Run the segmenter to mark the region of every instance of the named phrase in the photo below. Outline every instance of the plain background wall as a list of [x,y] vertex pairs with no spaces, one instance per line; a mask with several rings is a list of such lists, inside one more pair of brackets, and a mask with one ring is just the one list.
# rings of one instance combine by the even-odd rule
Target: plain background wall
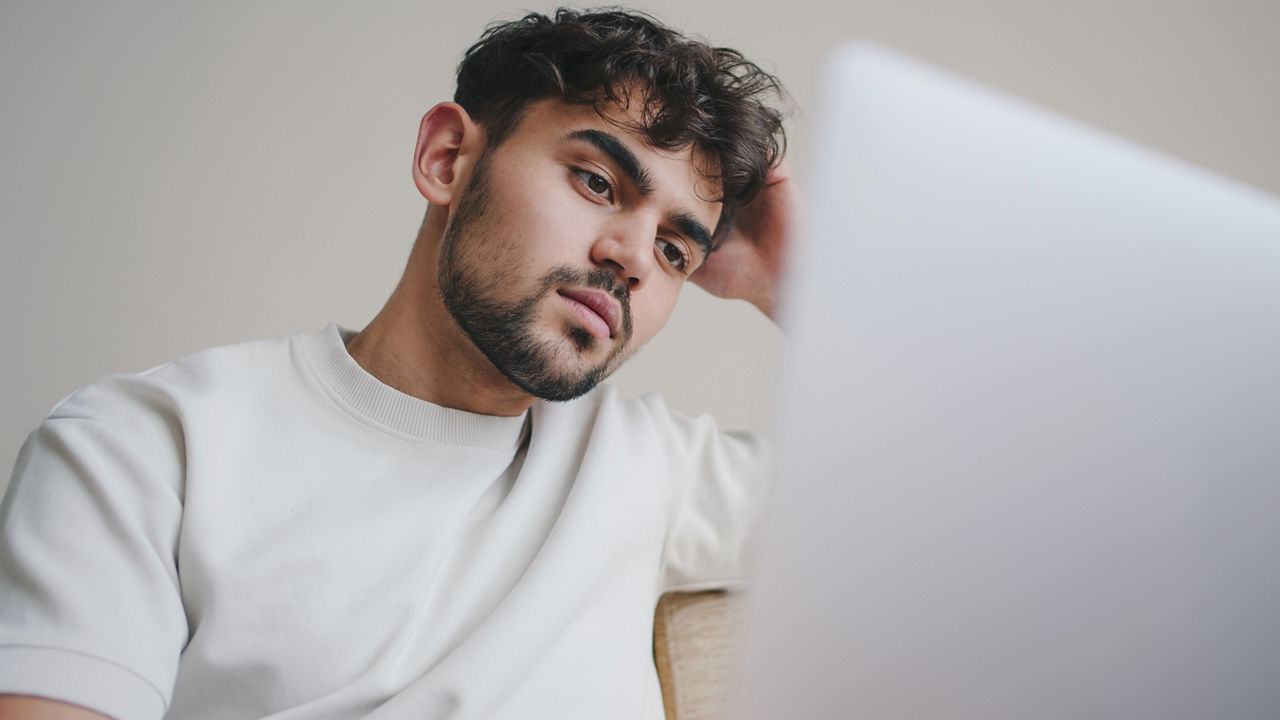
[[[523,7],[487,0],[456,4],[398,1],[348,2],[68,2],[64,0],[4,0],[0,7],[0,207],[3,409],[0,413],[0,464],[11,464],[26,433],[69,391],[106,373],[141,370],[200,348],[289,332],[319,330],[331,320],[358,329],[371,318],[396,283],[426,204],[410,181],[409,164],[420,114],[451,95],[453,65],[490,19],[517,16]],[[800,112],[793,123],[792,157],[800,172],[812,147],[804,133],[822,57],[835,43],[853,38],[876,40],[1246,182],[1280,194],[1280,1],[1080,0],[1069,2],[854,0],[845,3],[663,0],[640,4],[669,23],[747,52],[788,83]],[[695,289],[686,292],[669,327],[616,378],[628,394],[657,389],[685,412],[712,411],[725,426],[767,427],[770,372],[781,335],[748,305],[716,301]]]

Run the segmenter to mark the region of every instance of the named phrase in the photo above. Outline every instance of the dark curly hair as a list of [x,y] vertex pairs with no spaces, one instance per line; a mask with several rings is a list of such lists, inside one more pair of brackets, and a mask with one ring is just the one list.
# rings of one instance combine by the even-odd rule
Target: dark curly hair
[[599,113],[610,105],[639,108],[639,121],[627,129],[640,133],[653,147],[670,150],[692,147],[701,173],[720,183],[723,208],[715,236],[722,237],[739,208],[751,202],[764,186],[768,173],[779,161],[786,147],[781,113],[769,103],[783,99],[780,81],[732,49],[713,47],[703,40],[686,37],[642,13],[613,9],[579,12],[561,7],[552,17],[536,13],[490,26],[459,62],[455,99],[486,132],[490,148],[499,145],[517,125],[531,102],[554,97],[570,104],[594,105]]

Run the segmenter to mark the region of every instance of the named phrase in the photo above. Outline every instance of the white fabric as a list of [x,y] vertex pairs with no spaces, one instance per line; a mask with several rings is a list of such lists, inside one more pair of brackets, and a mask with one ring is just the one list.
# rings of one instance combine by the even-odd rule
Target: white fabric
[[441,408],[397,392],[366,373],[348,355],[337,327],[322,332],[206,351],[142,374],[107,378],[72,395],[34,432],[20,455],[0,519],[0,691],[42,695],[72,701],[123,719],[172,718],[662,718],[662,707],[650,649],[654,602],[667,587],[732,585],[739,579],[739,552],[764,462],[755,439],[718,432],[709,419],[675,416],[654,396],[623,402],[607,386],[568,404],[537,403],[525,417],[497,418]]

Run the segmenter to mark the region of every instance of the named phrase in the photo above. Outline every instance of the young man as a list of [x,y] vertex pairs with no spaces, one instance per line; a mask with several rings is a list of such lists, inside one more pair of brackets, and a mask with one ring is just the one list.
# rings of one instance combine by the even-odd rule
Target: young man
[[460,64],[456,101],[432,107],[421,122],[412,176],[430,205],[401,282],[381,312],[358,334],[338,329],[207,351],[139,375],[110,377],[68,397],[32,435],[19,458],[0,524],[0,704],[0,718],[40,712],[67,717],[661,718],[663,714],[650,652],[654,601],[667,588],[727,586],[738,582],[740,551],[763,466],[759,441],[669,413],[656,397],[625,402],[598,383],[662,327],[688,277],[721,296],[746,298],[770,314],[783,233],[796,193],[781,161],[781,118],[767,104],[778,91],[776,81],[733,51],[712,49],[634,14],[559,12],[492,27]]

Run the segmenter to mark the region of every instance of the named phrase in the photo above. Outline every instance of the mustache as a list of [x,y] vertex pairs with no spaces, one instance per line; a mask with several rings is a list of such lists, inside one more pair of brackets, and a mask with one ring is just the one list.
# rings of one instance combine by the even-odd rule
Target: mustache
[[583,270],[569,266],[558,266],[550,271],[547,275],[545,281],[548,286],[556,284],[570,284],[583,285],[608,292],[621,302],[629,302],[630,292],[629,287],[617,277],[615,273],[603,268],[595,268],[588,270]]

